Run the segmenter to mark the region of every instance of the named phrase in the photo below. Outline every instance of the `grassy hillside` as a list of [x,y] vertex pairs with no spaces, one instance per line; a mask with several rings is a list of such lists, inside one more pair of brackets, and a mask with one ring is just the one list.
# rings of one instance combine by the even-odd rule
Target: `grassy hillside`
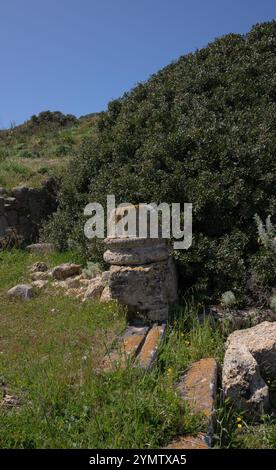
[[48,112],[46,111],[34,116],[23,124],[9,129],[0,131],[0,185],[8,189],[20,184],[26,184],[34,187],[38,186],[43,178],[48,175],[60,175],[83,138],[92,135],[94,130],[97,119],[97,115],[89,115],[82,118],[78,119],[71,115],[64,115],[58,112]]

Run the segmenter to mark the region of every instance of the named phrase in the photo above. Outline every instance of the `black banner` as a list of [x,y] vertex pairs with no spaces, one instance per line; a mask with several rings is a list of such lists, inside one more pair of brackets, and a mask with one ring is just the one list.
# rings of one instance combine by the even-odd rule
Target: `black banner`
[[49,468],[53,465],[57,465],[66,468],[92,468],[98,466],[106,466],[112,468],[124,469],[133,466],[155,466],[159,465],[166,466],[176,465],[181,467],[192,467],[200,465],[218,465],[223,469],[224,465],[237,466],[248,466],[250,462],[261,466],[275,463],[276,451],[272,450],[218,450],[214,449],[206,450],[164,450],[159,450],[0,450],[0,465],[3,469],[11,466],[18,467],[25,466],[38,468]]

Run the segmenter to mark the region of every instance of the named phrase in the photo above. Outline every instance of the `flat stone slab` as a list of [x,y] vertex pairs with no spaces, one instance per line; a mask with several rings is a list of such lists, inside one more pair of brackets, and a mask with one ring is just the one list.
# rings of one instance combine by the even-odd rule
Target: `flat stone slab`
[[164,323],[160,325],[156,324],[150,329],[147,335],[144,343],[138,356],[136,361],[138,365],[144,369],[149,369],[155,362],[160,344],[165,335],[166,331],[166,324]]
[[166,245],[166,240],[161,238],[131,237],[108,237],[104,239],[104,243],[106,247],[110,247],[110,249],[121,248],[144,247],[151,247],[155,245]]
[[54,244],[50,243],[37,243],[35,244],[27,245],[26,250],[32,253],[44,254],[48,254],[53,252],[55,251],[55,247]]
[[120,265],[118,266],[127,265],[125,266],[132,265],[150,264],[148,263],[163,261],[169,258],[169,252],[167,247],[164,243],[162,244],[155,244],[147,246],[140,246],[136,247],[134,246],[129,248],[123,247],[115,247],[104,252],[104,258],[105,262],[111,265]]
[[180,436],[170,443],[166,448],[167,449],[184,449],[182,450],[189,449],[210,449],[210,445],[208,436],[206,434],[200,433],[195,436],[189,435],[184,436]]
[[177,387],[180,392],[180,396],[191,405],[192,409],[197,413],[202,413],[209,418],[212,416],[214,409],[214,403],[216,395],[218,367],[214,358],[204,358],[192,364],[183,377]]
[[60,265],[55,267],[54,267],[52,271],[52,275],[54,279],[63,280],[68,278],[69,277],[79,275],[81,272],[81,266],[73,263],[64,263]]
[[167,448],[172,449],[207,449],[211,447],[213,428],[213,418],[216,394],[217,390],[217,384],[218,366],[216,360],[212,358],[205,358],[191,364],[191,365],[181,379],[177,387],[180,393],[180,397],[190,404],[192,412],[199,413],[203,413],[207,419],[206,426],[206,433],[199,433],[195,436],[187,435],[182,435],[178,436],[171,442]]
[[104,357],[103,362],[100,369],[106,371],[112,370],[112,368],[117,367],[123,368],[127,366],[128,360],[133,358],[134,359],[139,351],[144,341],[150,327],[144,327],[128,326],[124,333],[119,339],[116,347],[109,353]]

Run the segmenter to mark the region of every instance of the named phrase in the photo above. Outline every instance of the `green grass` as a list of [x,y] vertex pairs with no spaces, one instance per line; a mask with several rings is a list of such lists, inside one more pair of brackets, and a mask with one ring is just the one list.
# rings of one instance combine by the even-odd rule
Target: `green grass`
[[[166,339],[160,350],[157,363],[149,373],[128,365],[126,370],[114,369],[111,373],[101,374],[95,372],[100,362],[117,335],[124,329],[126,322],[124,311],[114,303],[100,304],[95,302],[83,303],[78,300],[48,292],[38,292],[34,299],[26,302],[7,300],[6,290],[17,283],[27,281],[28,267],[37,260],[45,261],[51,266],[66,261],[80,261],[73,253],[56,253],[46,256],[32,255],[20,250],[0,253],[0,400],[5,388],[8,394],[19,396],[21,404],[18,408],[0,410],[0,448],[158,448],[164,446],[179,433],[195,433],[206,430],[206,423],[201,416],[192,415],[187,405],[180,401],[175,385],[180,376],[190,363],[203,357],[214,357],[221,363],[224,350],[224,338],[220,330],[213,330],[208,322],[198,323],[196,309],[191,306],[177,310],[168,328]],[[222,401],[217,404],[217,419],[215,435],[215,447],[275,447],[276,429],[271,417],[266,417],[254,427],[242,418],[242,430],[237,427],[237,412],[233,411],[228,403]]]
[[214,443],[214,448],[229,448],[252,449],[276,449],[276,429],[275,408],[270,414],[264,415],[257,421],[253,421],[242,412],[235,409],[228,400],[223,401],[221,396],[217,404]]
[[175,388],[175,381],[191,361],[207,355],[220,355],[221,342],[217,336],[210,342],[211,328],[207,325],[201,326],[194,324],[194,329],[184,332],[188,325],[184,316],[170,325],[166,341],[162,348],[158,362],[151,372],[147,373],[130,366],[125,370],[115,370],[108,374],[97,374],[95,370],[106,351],[116,336],[125,326],[124,312],[114,304],[83,303],[67,297],[40,293],[31,301],[11,301],[6,298],[6,290],[14,284],[26,280],[28,266],[39,259],[52,265],[68,260],[77,261],[72,253],[52,255],[48,257],[30,255],[22,251],[16,250],[0,254],[1,269],[0,284],[0,340],[1,380],[10,394],[20,396],[21,406],[17,409],[1,410],[0,448],[80,448],[84,447],[101,448],[153,448],[165,445],[179,432],[196,432],[205,428],[204,420],[200,417],[191,415],[186,405],[181,404]]
[[7,130],[0,131],[0,185],[8,190],[18,185],[24,184],[33,187],[39,187],[43,179],[48,175],[59,176],[71,157],[76,151],[81,140],[85,137],[91,135],[94,131],[97,117],[93,116],[89,116],[63,128],[53,124],[49,125],[45,124],[36,128],[30,127],[30,120],[20,126]]

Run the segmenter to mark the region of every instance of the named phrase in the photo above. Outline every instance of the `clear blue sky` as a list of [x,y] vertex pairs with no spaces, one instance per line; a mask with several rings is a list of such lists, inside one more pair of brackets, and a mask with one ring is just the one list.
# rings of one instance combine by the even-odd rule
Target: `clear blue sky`
[[276,17],[276,0],[2,0],[0,11],[1,68],[0,77],[0,127],[9,127],[11,122],[21,123],[32,115],[47,109],[80,115],[105,109],[109,100],[120,96],[140,81],[146,80],[150,75],[180,56],[203,46],[217,37],[232,32],[245,33],[257,22],[267,21]]

